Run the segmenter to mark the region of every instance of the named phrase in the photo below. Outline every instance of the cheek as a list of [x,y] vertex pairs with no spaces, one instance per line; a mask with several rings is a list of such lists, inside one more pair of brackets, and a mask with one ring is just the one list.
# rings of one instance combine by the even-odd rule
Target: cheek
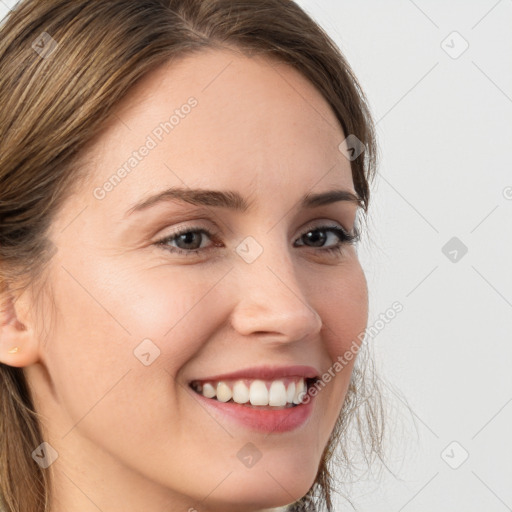
[[[160,352],[155,364],[166,369],[174,377],[181,367],[197,356],[203,346],[208,343],[215,331],[221,327],[225,320],[226,305],[216,298],[215,288],[223,274],[217,271],[183,266],[183,268],[166,269],[157,267],[134,273],[130,279],[138,285],[126,291],[123,302],[120,306],[129,326],[135,345],[145,339],[151,339]],[[115,292],[112,297],[113,301],[119,300]]]
[[60,332],[53,344],[61,344],[55,355],[57,360],[65,354],[68,367],[76,366],[77,370],[98,367],[111,364],[110,368],[123,367],[132,363],[135,359],[134,351],[143,340],[152,340],[167,369],[178,368],[197,351],[217,322],[223,322],[219,309],[223,304],[212,302],[210,293],[226,273],[226,269],[218,267],[176,266],[162,264],[142,266],[131,258],[115,259],[76,253],[74,248],[63,248],[54,270],[54,298],[58,307]]
[[329,435],[340,412],[348,389],[352,372],[368,321],[368,294],[366,278],[362,269],[357,261],[346,267],[338,279],[324,280],[322,286],[322,294],[317,298],[316,307],[323,320],[323,335],[322,340],[328,356],[326,365],[322,367],[321,383],[317,384],[317,392],[316,397],[320,398],[325,415],[321,427],[325,436]]
[[317,308],[323,319],[325,336],[325,343],[330,357],[333,362],[347,350],[360,346],[362,337],[367,325],[368,317],[368,294],[366,278],[359,263],[355,261],[345,269],[342,276],[338,279],[325,280],[322,284],[322,294],[318,297]]

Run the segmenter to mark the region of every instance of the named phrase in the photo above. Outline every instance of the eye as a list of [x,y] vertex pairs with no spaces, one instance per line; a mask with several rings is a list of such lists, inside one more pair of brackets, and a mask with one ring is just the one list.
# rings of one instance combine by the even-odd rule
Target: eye
[[[161,246],[166,250],[172,253],[188,256],[192,254],[197,254],[211,249],[212,247],[207,248],[201,247],[205,235],[211,238],[217,234],[213,233],[206,229],[198,227],[187,227],[180,231],[179,231],[156,242],[156,245]],[[179,247],[174,247],[170,245],[172,243],[176,243]],[[215,243],[213,245],[218,247],[223,244]]]
[[[309,230],[298,239],[301,240],[305,240],[314,244],[313,247],[317,247],[320,246],[319,250],[331,254],[341,253],[346,245],[356,243],[360,238],[360,234],[356,227],[353,233],[349,233],[345,229],[338,225],[334,225],[332,226],[320,226]],[[327,247],[323,246],[329,237],[324,233],[328,233],[335,236],[335,245]]]

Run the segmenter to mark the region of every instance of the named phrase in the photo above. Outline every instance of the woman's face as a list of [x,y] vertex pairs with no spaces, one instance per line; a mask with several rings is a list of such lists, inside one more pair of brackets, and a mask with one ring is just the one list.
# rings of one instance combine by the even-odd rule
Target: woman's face
[[[298,72],[286,66],[225,51],[208,51],[163,66],[137,84],[90,147],[87,182],[65,203],[49,233],[57,249],[49,268],[48,283],[55,313],[48,338],[39,344],[38,362],[25,368],[39,411],[45,416],[46,439],[59,455],[51,467],[55,477],[55,510],[106,510],[251,511],[290,503],[305,494],[314,481],[321,457],[342,406],[355,359],[336,372],[335,365],[367,326],[367,285],[353,244],[341,243],[336,227],[352,233],[358,206],[354,201],[340,200],[303,205],[305,196],[337,190],[355,193],[349,160],[337,148],[346,137],[322,95]],[[308,376],[307,368],[319,377],[329,370],[323,386],[307,405],[291,406],[302,376]],[[288,407],[252,405],[265,402],[264,386],[276,404],[286,395]],[[202,397],[189,385],[196,380],[206,394],[214,388],[220,399]],[[236,384],[238,401],[249,395],[249,406],[226,401]],[[234,379],[221,375],[257,368]],[[226,193],[203,195],[192,193],[198,190]],[[257,373],[263,367],[277,372]],[[169,191],[157,201],[150,198]]]

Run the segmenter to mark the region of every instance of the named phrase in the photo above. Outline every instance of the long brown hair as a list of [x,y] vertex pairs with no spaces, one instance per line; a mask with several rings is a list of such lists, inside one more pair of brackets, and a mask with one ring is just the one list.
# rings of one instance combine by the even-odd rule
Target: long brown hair
[[[310,80],[328,102],[347,136],[354,135],[364,146],[363,154],[351,161],[353,181],[365,213],[368,209],[371,182],[375,174],[377,155],[374,127],[366,99],[349,65],[333,41],[294,1],[285,0],[22,0],[3,22],[0,31],[0,308],[9,294],[38,285],[43,289],[45,268],[53,253],[46,234],[61,205],[80,184],[79,160],[85,148],[112,114],[117,104],[137,81],[166,61],[209,49],[233,47],[247,55],[264,55],[290,65]],[[43,441],[41,421],[34,407],[23,369],[0,364],[0,497],[6,512],[41,512],[49,510],[51,487],[47,471],[35,463],[30,454]],[[333,472],[351,466],[344,444],[348,427],[354,424],[369,452],[380,456],[383,428],[380,397],[376,386],[368,393],[369,375],[356,364],[344,405],[321,461],[315,482],[307,494],[288,510],[315,510],[321,506],[332,512]],[[332,468],[334,451],[339,444],[345,457]]]

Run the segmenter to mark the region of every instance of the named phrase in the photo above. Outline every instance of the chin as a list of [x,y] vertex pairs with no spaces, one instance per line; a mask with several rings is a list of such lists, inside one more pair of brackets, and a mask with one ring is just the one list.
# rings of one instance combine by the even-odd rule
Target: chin
[[279,467],[275,465],[270,465],[256,472],[256,467],[231,474],[215,493],[215,503],[213,494],[208,500],[208,504],[215,510],[226,512],[255,511],[259,512],[263,509],[284,506],[297,500],[306,494],[314,482],[317,471],[316,467],[309,471],[305,471],[303,467]]

